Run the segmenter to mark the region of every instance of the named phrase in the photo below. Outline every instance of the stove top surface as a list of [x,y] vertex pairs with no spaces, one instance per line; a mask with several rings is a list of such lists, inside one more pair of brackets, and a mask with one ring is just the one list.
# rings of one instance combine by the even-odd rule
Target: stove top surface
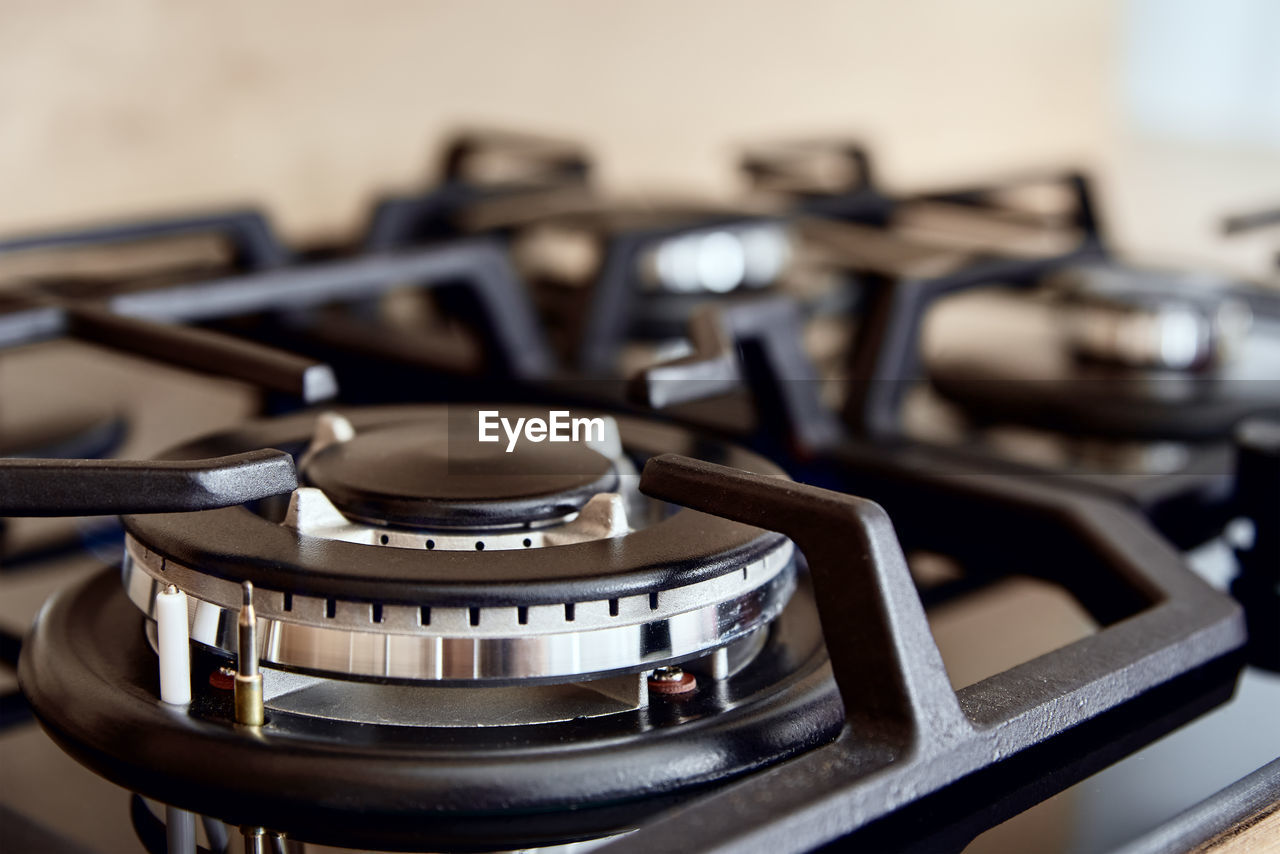
[[[451,148],[440,185],[381,205],[360,245],[294,252],[254,212],[229,212],[0,242],[0,256],[20,262],[0,314],[0,383],[29,404],[0,419],[5,661],[19,670],[0,703],[0,743],[19,773],[0,785],[4,836],[41,850],[230,850],[267,844],[290,850],[816,850],[833,844],[880,850],[969,850],[1156,851],[1259,812],[1280,775],[1263,771],[1171,823],[1175,816],[1280,754],[1275,606],[1280,481],[1273,294],[1242,284],[1128,266],[1107,245],[1084,176],[1049,175],[1044,198],[1009,184],[899,196],[879,188],[864,148],[827,143],[759,152],[746,165],[772,207],[638,219],[581,213],[625,210],[588,187],[588,160],[577,146],[475,135]],[[591,264],[564,264],[587,235]],[[834,157],[840,180],[822,181],[820,157]]]

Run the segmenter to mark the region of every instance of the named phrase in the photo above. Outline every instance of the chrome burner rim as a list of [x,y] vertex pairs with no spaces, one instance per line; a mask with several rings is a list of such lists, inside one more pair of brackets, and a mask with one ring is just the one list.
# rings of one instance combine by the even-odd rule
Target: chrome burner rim
[[[442,607],[333,600],[259,588],[255,593],[262,661],[265,666],[340,677],[438,682],[579,679],[653,668],[709,652],[770,623],[781,612],[795,588],[794,544],[784,539],[762,556],[741,566],[738,571],[678,587],[614,599],[543,605]],[[152,620],[156,594],[170,583],[188,594],[191,639],[229,655],[235,651],[239,585],[165,559],[128,536],[122,576],[127,597]]]

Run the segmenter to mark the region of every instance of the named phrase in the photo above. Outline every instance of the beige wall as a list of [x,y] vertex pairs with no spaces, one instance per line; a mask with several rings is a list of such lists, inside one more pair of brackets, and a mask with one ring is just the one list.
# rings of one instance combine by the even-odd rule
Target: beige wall
[[1016,165],[1096,158],[1105,144],[1115,13],[1104,0],[920,2],[798,0],[790,3],[718,2],[226,2],[6,0],[0,6],[0,234],[53,224],[190,206],[261,200],[292,237],[317,236],[355,227],[371,192],[422,178],[431,144],[459,121],[524,125],[580,137],[598,148],[610,184],[625,188],[729,189],[731,156],[735,142],[801,133],[859,131],[880,150],[888,177],[909,183]]

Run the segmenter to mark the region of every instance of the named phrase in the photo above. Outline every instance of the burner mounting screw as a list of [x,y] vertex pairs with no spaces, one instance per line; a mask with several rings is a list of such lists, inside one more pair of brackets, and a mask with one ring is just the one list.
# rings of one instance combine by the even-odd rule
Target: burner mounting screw
[[222,690],[232,690],[234,686],[235,671],[234,668],[227,666],[219,666],[209,673],[209,684],[214,688]]
[[662,694],[683,694],[695,690],[697,686],[696,677],[677,666],[668,666],[655,669],[648,679],[648,686],[651,691]]

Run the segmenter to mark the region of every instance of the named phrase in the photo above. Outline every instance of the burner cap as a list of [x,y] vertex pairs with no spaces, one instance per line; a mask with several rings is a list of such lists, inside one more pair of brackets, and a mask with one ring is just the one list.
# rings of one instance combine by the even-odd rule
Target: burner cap
[[303,467],[304,480],[323,491],[345,515],[366,521],[418,528],[492,528],[552,520],[579,510],[593,495],[616,490],[618,477],[612,461],[583,442],[520,442],[508,453],[506,438],[496,443],[479,443],[476,432],[451,423],[449,431],[430,429],[419,423],[403,423],[363,431],[348,440],[327,445],[310,456]]

